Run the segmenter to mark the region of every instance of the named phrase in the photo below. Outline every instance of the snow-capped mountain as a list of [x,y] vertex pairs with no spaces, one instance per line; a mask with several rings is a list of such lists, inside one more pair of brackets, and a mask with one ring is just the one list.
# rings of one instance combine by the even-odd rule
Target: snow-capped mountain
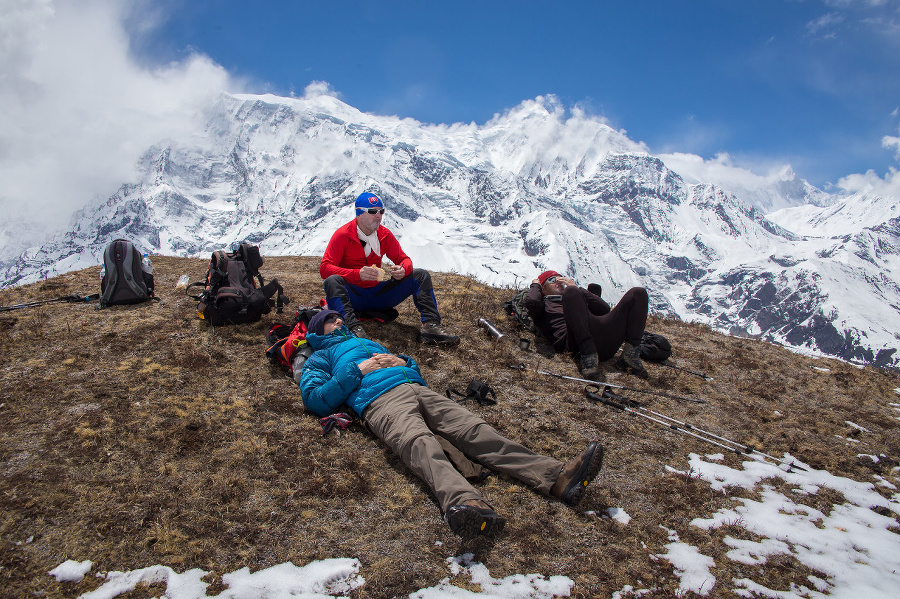
[[[837,198],[816,189],[787,170],[764,182],[702,181],[682,156],[658,157],[594,117],[563,109],[552,97],[529,101],[483,125],[424,125],[413,120],[364,114],[326,94],[300,99],[269,96],[223,95],[208,117],[204,136],[166,142],[148,150],[141,161],[141,179],[125,184],[111,197],[78,213],[68,230],[17,256],[2,256],[0,279],[5,287],[98,263],[103,247],[113,238],[126,237],[150,253],[204,256],[239,239],[259,244],[264,254],[321,254],[334,229],[353,218],[352,201],[362,190],[381,194],[388,209],[385,220],[416,264],[433,270],[461,272],[488,283],[522,287],[547,267],[563,271],[582,283],[599,282],[612,302],[633,285],[647,287],[654,310],[708,323],[732,334],[752,335],[830,355],[887,366],[899,365],[895,351],[900,320],[897,260],[900,252],[900,219],[897,199],[868,197]],[[762,209],[782,208],[768,218]]]

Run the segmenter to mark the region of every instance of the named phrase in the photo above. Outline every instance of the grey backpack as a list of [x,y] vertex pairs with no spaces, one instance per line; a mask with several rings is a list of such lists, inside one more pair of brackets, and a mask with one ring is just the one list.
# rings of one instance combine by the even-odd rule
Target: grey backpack
[[143,256],[130,241],[123,239],[116,239],[106,247],[103,257],[103,266],[104,270],[101,282],[101,288],[100,307],[140,303],[153,297],[154,282],[152,273],[145,272],[142,266]]

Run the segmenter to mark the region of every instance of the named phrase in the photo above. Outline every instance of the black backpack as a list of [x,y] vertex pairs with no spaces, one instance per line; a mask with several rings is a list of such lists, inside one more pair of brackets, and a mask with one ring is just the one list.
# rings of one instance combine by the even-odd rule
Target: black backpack
[[504,302],[504,308],[506,312],[510,317],[514,317],[523,328],[538,336],[540,333],[532,319],[529,315],[525,306],[525,300],[529,289],[525,289],[515,293],[511,300]]
[[101,287],[100,306],[123,305],[140,303],[152,298],[154,289],[154,281],[152,273],[144,271],[142,266],[143,256],[133,243],[124,239],[116,239],[109,244],[104,251],[103,264],[104,271],[101,280]]
[[664,362],[672,355],[672,348],[671,344],[666,338],[661,335],[644,331],[639,347],[640,355],[642,359],[654,362]]
[[[191,284],[188,288],[202,285],[204,289],[198,296],[187,294],[198,301],[198,316],[208,321],[214,326],[255,322],[261,319],[261,315],[270,313],[272,307],[276,307],[276,312],[280,313],[287,300],[277,279],[273,279],[267,285],[259,271],[264,262],[257,246],[242,242],[234,252],[219,250],[212,253],[205,281]],[[270,299],[277,294],[276,300]]]

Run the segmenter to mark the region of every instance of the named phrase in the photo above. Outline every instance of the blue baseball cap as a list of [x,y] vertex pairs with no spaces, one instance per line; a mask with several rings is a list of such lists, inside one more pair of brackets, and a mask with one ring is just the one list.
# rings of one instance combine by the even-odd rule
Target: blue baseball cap
[[384,208],[383,202],[377,195],[368,192],[364,192],[357,197],[355,205],[357,215],[360,214],[370,208]]

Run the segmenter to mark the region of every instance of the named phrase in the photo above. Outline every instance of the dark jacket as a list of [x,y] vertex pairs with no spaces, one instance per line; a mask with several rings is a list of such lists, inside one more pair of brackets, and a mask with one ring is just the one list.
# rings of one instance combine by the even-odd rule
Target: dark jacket
[[[567,327],[564,315],[561,296],[543,296],[542,287],[537,283],[532,283],[526,296],[525,303],[526,310],[543,336],[548,340],[555,350],[560,352],[578,348],[571,348],[567,346]],[[576,288],[583,296],[591,314],[601,316],[609,313],[611,309],[609,304],[596,295],[582,288]]]

